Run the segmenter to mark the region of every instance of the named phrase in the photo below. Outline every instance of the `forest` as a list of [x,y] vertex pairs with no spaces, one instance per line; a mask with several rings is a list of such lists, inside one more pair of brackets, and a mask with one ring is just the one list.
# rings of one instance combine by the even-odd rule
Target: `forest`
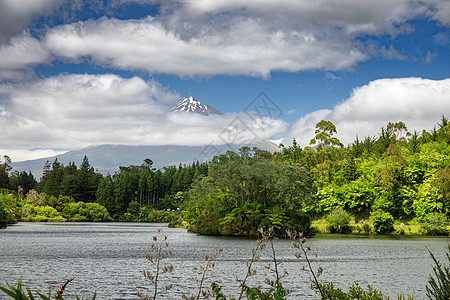
[[47,162],[43,168],[43,175],[38,182],[31,173],[13,171],[10,166],[11,160],[5,155],[0,160],[0,227],[18,221],[93,221],[170,222],[174,226],[185,226],[191,231],[203,234],[253,236],[258,235],[258,228],[273,228],[280,235],[289,230],[301,231],[311,236],[317,228],[311,226],[313,220],[325,220],[328,232],[348,233],[354,231],[363,232],[390,233],[394,231],[394,224],[421,224],[423,234],[447,234],[450,214],[450,124],[444,114],[433,129],[410,132],[403,122],[389,123],[380,129],[378,136],[358,137],[346,147],[336,137],[337,129],[332,122],[323,120],[316,124],[316,130],[309,146],[301,148],[294,138],[291,146],[280,145],[279,151],[272,153],[255,148],[242,147],[237,154],[230,151],[204,163],[196,162],[190,165],[169,166],[156,170],[151,159],[147,157],[140,166],[123,166],[114,174],[103,175],[96,172],[86,156],[78,167],[73,161],[66,166],[57,161]]

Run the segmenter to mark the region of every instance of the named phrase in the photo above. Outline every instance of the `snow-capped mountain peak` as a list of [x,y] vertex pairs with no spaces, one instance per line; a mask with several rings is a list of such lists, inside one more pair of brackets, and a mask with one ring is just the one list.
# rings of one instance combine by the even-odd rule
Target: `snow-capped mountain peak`
[[213,107],[208,105],[206,105],[197,100],[192,96],[188,97],[186,97],[180,101],[173,107],[171,108],[170,112],[177,113],[183,113],[181,112],[190,113],[197,113],[202,115],[207,116],[215,114],[222,115],[222,112],[221,112]]

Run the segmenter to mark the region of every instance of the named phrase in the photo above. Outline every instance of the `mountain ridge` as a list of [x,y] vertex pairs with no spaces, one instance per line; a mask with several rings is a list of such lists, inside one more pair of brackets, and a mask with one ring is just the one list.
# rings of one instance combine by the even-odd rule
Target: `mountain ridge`
[[[73,161],[79,167],[85,155],[89,160],[90,164],[94,169],[104,175],[113,174],[118,171],[120,166],[141,165],[146,158],[150,158],[154,163],[154,168],[160,168],[171,165],[187,164],[191,164],[196,161],[202,162],[211,160],[214,155],[218,155],[224,153],[229,150],[237,152],[242,145],[215,145],[213,149],[207,149],[208,146],[183,146],[171,145],[149,146],[132,146],[116,144],[105,144],[101,145],[93,145],[77,150],[72,150],[65,153],[49,157],[37,159],[10,163],[14,171],[19,171],[31,172],[38,180],[42,175],[43,167],[48,160],[52,164],[56,158],[62,164],[67,165]],[[277,145],[269,141],[262,140],[250,145],[244,145],[251,147],[257,147],[261,149],[273,152],[278,150]],[[210,156],[206,156],[209,152]]]

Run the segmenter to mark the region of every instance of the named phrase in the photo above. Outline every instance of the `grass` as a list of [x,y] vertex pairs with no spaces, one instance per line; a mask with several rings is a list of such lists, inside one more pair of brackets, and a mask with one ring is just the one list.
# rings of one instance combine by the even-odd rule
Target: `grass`
[[[420,224],[407,224],[401,225],[401,222],[397,222],[393,225],[395,230],[391,235],[399,235],[403,228],[404,234],[401,235],[413,236],[423,235]],[[322,234],[329,233],[327,229],[327,223],[325,219],[319,219],[313,221],[311,226],[316,227],[317,232]],[[369,220],[361,221],[356,224],[354,220],[350,222],[350,226],[353,228],[352,233],[357,235],[359,234],[363,235],[367,235],[368,233],[361,230],[359,233],[357,229],[358,225],[361,229],[364,223],[368,224],[372,226],[371,222]],[[447,228],[450,229],[450,227]],[[374,233],[372,232],[370,234]]]

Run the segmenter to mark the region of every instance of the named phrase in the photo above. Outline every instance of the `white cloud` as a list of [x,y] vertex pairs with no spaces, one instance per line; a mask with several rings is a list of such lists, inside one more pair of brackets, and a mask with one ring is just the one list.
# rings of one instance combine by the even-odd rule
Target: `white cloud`
[[25,30],[34,16],[39,15],[47,14],[60,5],[61,5],[61,1],[57,0],[35,0],[31,1],[27,0],[2,0],[0,3],[0,44],[8,42],[10,38],[20,34]]
[[37,159],[45,157],[51,157],[65,153],[66,151],[62,150],[46,149],[35,149],[31,150],[21,149],[0,149],[0,155],[8,155],[12,161],[12,162],[16,162]]
[[306,146],[314,136],[315,124],[323,119],[332,121],[336,126],[338,132],[336,136],[346,145],[353,142],[356,136],[360,138],[367,136],[376,136],[380,131],[382,126],[386,126],[388,122],[402,121],[406,124],[410,132],[416,130],[420,132],[424,129],[429,130],[438,122],[443,114],[447,116],[450,111],[450,79],[440,80],[433,80],[418,78],[395,78],[393,79],[381,79],[373,81],[366,85],[354,89],[351,96],[331,110],[322,110],[311,113],[298,120],[291,129],[288,143],[294,136],[302,146]]
[[188,145],[223,144],[225,131],[238,118],[242,123],[237,134],[240,139],[265,138],[286,130],[286,125],[284,121],[260,117],[254,120],[244,113],[210,117],[206,118],[200,115],[168,114],[169,107],[166,103],[173,103],[181,98],[178,93],[171,91],[155,82],[147,82],[138,77],[126,79],[115,75],[60,75],[55,77],[19,84],[0,84],[0,148],[21,157],[26,157],[40,154],[26,149],[79,148],[91,145],[100,144],[155,145]]
[[[371,0],[343,0],[339,1],[329,0],[321,0],[317,1],[301,0],[294,1],[288,0],[269,1],[251,0],[246,1],[234,0],[222,0],[216,1],[200,0],[186,0],[180,2],[185,3],[183,15],[194,15],[228,13],[248,15],[252,15],[261,18],[265,18],[268,23],[285,19],[284,25],[291,26],[295,24],[309,24],[314,23],[324,28],[338,27],[350,34],[359,33],[378,34],[387,32],[393,34],[403,29],[399,28],[398,24],[415,17],[418,13],[422,13],[424,9],[420,2],[405,0],[378,0],[375,6]],[[175,2],[178,6],[179,1],[169,1],[169,5]],[[163,4],[167,5],[167,1],[163,0]]]
[[[122,20],[104,17],[99,19],[56,26],[41,34],[37,53],[22,50],[32,58],[24,63],[11,58],[7,66],[0,65],[0,80],[23,78],[32,73],[30,67],[48,62],[47,46],[53,56],[75,63],[87,61],[98,65],[126,70],[142,70],[152,73],[174,74],[183,77],[225,75],[242,75],[268,78],[273,71],[294,72],[306,70],[323,70],[334,71],[351,69],[359,63],[375,57],[387,59],[404,59],[395,48],[381,44],[369,37],[387,34],[394,36],[414,30],[407,22],[417,17],[424,16],[437,20],[444,26],[448,26],[449,1],[430,0],[422,1],[398,0],[379,0],[375,6],[370,0],[345,0],[341,1],[327,0],[314,1],[304,0],[256,1],[221,0],[215,1],[198,0],[170,1],[118,0],[99,6],[98,10],[109,16],[120,13],[116,10],[130,1],[143,5],[160,4],[160,13],[156,18],[149,17],[137,20]],[[34,16],[51,14],[60,21],[74,20],[77,10],[90,9],[92,5],[89,1],[64,2],[37,0],[28,6],[19,1],[2,1],[4,9],[0,16],[5,15],[6,19],[16,17],[19,32],[6,24],[0,27],[8,38],[19,35]],[[361,36],[370,38],[365,42],[360,41]],[[15,48],[13,43],[2,51]]]
[[450,27],[450,1],[434,0],[424,0],[424,2],[428,4],[431,8],[428,12],[428,15],[430,15],[432,19],[436,20],[444,26]]
[[100,19],[61,26],[51,29],[46,35],[45,44],[56,56],[76,62],[86,58],[96,64],[128,70],[145,70],[151,73],[166,73],[181,76],[211,76],[220,74],[268,77],[272,71],[277,70],[292,72],[314,69],[328,69],[332,70],[347,69],[368,58],[359,46],[352,43],[348,37],[329,33],[312,32],[307,28],[300,28],[290,31],[268,29],[265,20],[251,19],[236,19],[227,25],[227,29],[221,28],[214,29],[210,32],[185,38],[179,33],[168,29],[158,20],[151,18],[140,20],[123,20],[102,18]]
[[427,8],[418,2],[406,0],[382,0],[371,6],[365,1],[346,0],[342,1],[325,0],[313,2],[304,0],[298,1],[206,1],[188,0],[184,1],[158,1],[162,7],[162,15],[156,18],[149,17],[141,20],[120,20],[112,18],[104,18],[58,26],[47,33],[44,44],[58,56],[76,62],[86,58],[96,64],[130,70],[143,70],[153,73],[166,73],[181,76],[212,76],[222,74],[267,77],[274,71],[294,72],[313,69],[334,70],[350,69],[358,63],[369,59],[374,56],[390,59],[400,59],[404,58],[394,48],[380,45],[375,42],[360,43],[356,38],[360,36],[389,34],[393,36],[412,30],[406,22],[436,6]]
[[38,64],[43,64],[49,62],[49,52],[41,45],[40,41],[30,36],[30,33],[24,32],[26,33],[13,37],[8,44],[0,44],[0,80],[21,80],[29,78],[34,74],[32,67]]

